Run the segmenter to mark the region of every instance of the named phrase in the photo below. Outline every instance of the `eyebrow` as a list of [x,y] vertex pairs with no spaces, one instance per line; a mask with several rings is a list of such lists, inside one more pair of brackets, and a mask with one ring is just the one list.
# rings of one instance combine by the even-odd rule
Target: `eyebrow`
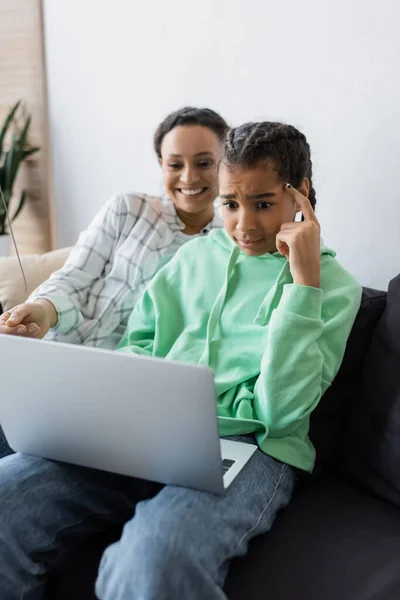
[[[206,156],[213,156],[213,153],[211,152],[201,152],[194,155],[195,157]],[[178,158],[182,157],[182,155],[174,153],[172,153],[167,156],[171,157],[175,157]]]
[[[265,198],[271,198],[277,195],[276,193],[272,192],[263,192],[265,193],[255,194],[248,194],[246,197],[251,200],[257,200]],[[220,194],[220,198],[230,200],[232,200],[236,198],[236,194],[232,193],[234,194]]]

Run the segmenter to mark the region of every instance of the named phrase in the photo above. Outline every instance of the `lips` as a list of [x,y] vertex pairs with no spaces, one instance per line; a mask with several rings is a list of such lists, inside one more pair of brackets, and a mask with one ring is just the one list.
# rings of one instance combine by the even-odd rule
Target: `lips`
[[189,188],[185,189],[181,188],[177,188],[177,191],[184,195],[188,197],[192,197],[200,195],[206,191],[210,190],[209,189],[208,187],[201,187],[197,188]]
[[253,240],[243,240],[237,239],[238,244],[242,247],[245,248],[251,248],[255,246],[256,246],[262,242],[263,242],[264,238],[259,238],[261,239]]

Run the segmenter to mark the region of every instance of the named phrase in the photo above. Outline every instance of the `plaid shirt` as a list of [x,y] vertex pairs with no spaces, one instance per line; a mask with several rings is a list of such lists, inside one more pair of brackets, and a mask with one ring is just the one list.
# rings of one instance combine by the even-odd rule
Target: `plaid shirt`
[[[115,195],[106,204],[79,238],[63,268],[56,272],[30,296],[30,301],[40,298],[46,298],[52,302],[58,314],[58,324],[46,335],[47,339],[106,348],[115,348],[124,333],[129,316],[148,283],[159,269],[172,257],[179,247],[195,236],[188,236],[182,233],[184,225],[178,217],[173,204],[169,199],[128,193]],[[223,226],[221,219],[216,213],[212,222],[203,229],[203,235],[214,228]]]

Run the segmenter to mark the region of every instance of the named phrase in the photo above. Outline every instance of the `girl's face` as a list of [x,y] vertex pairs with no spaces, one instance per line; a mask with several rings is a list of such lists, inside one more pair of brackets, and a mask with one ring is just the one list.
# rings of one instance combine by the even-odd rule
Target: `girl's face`
[[163,174],[164,182],[168,195],[179,212],[195,214],[211,208],[214,201],[218,194],[218,175],[217,171],[220,154],[221,143],[217,135],[209,128],[197,125],[185,125],[176,127],[167,134],[162,141],[160,163]]
[[[292,197],[288,194],[285,188],[286,182],[282,182],[272,161],[266,160],[253,167],[232,166],[222,163],[219,172],[219,188],[225,229],[231,238],[247,255],[256,256],[276,252],[276,236],[284,222],[293,222],[298,208]],[[308,179],[304,179],[301,187],[297,188],[302,194],[308,197],[309,187]]]

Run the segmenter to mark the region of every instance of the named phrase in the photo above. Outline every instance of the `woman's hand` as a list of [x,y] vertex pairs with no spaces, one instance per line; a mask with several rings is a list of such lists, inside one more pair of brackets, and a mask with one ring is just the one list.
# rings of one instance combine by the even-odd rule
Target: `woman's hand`
[[291,186],[285,188],[294,200],[304,216],[304,221],[300,222],[283,223],[276,239],[277,250],[288,259],[294,283],[307,286],[318,288],[320,287],[320,224],[307,197],[303,195]]
[[37,338],[43,338],[51,327],[57,323],[57,314],[52,303],[46,300],[38,300],[34,302],[28,302],[17,306],[4,313],[0,317],[0,334],[16,335],[24,337]]

